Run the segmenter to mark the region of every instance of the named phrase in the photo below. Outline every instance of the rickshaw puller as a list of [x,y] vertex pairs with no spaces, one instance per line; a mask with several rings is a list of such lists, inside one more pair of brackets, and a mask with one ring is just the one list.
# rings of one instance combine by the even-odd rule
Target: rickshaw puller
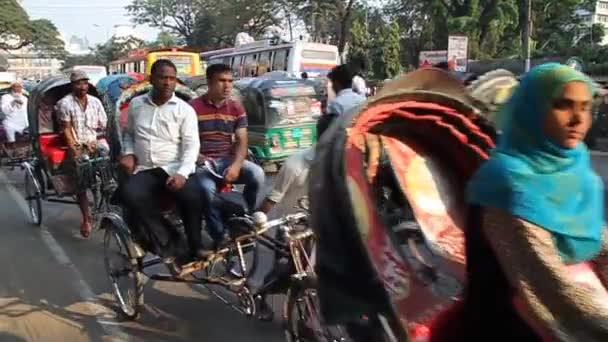
[[[83,153],[91,154],[95,154],[101,149],[107,149],[103,142],[99,140],[97,132],[105,130],[107,122],[107,117],[100,100],[95,97],[88,94],[89,88],[89,78],[85,72],[81,71],[75,71],[70,75],[70,80],[72,88],[72,93],[67,95],[57,103],[59,119],[63,125],[63,134],[68,147],[68,153],[71,166],[75,171],[77,162]],[[82,215],[82,223],[80,229],[80,233],[84,238],[88,238],[92,229],[92,219],[86,189],[75,189],[77,199]],[[71,183],[78,184],[79,179],[73,179]]]
[[145,230],[151,252],[163,257],[173,273],[178,272],[179,267],[174,261],[174,257],[180,257],[179,240],[180,235],[172,224],[163,217],[159,199],[165,196],[171,196],[175,199],[178,211],[183,221],[192,254],[196,249],[192,243],[198,239],[192,234],[200,234],[202,227],[202,206],[200,196],[200,189],[195,178],[189,176],[194,173],[200,146],[195,112],[188,104],[175,95],[175,89],[177,82],[177,70],[174,64],[167,60],[159,60],[152,65],[150,80],[153,89],[147,94],[136,97],[130,102],[127,125],[123,134],[123,146],[121,165],[130,176],[120,188],[120,196],[131,217],[130,224],[139,223],[138,227]]
[[[209,159],[214,160],[219,174],[223,176],[223,183],[245,184],[244,197],[250,211],[255,210],[258,191],[263,186],[265,176],[262,168],[246,159],[248,152],[247,127],[247,116],[242,106],[230,98],[233,85],[232,69],[226,64],[214,64],[207,68],[208,92],[200,97],[191,101],[190,105],[195,109],[198,119],[200,138],[202,142],[200,151],[199,162]],[[220,211],[212,205],[218,186],[218,179],[207,170],[197,174],[203,194],[203,202],[207,223],[208,230],[215,243],[215,249],[220,248],[227,240],[223,225]],[[202,244],[199,241],[199,258],[206,258],[210,253],[202,248]]]

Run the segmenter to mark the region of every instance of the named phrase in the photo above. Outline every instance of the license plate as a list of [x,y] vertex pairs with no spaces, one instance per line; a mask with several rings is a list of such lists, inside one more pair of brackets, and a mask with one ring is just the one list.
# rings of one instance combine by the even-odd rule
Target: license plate
[[296,139],[301,138],[302,136],[302,130],[300,128],[296,128],[292,130],[292,137]]

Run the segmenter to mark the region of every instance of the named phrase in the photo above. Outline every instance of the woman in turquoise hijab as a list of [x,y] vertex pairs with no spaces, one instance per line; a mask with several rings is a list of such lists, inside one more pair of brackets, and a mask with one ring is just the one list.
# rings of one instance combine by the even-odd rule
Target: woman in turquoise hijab
[[477,172],[468,185],[467,199],[472,208],[467,233],[467,268],[469,280],[465,297],[468,338],[479,337],[489,340],[532,341],[608,341],[608,304],[597,300],[597,294],[575,283],[568,265],[593,262],[600,279],[608,280],[608,247],[604,228],[604,202],[602,181],[592,169],[588,150],[582,141],[590,127],[593,89],[589,77],[567,66],[559,64],[544,64],[533,69],[524,77],[510,100],[501,108],[502,134],[490,158]]

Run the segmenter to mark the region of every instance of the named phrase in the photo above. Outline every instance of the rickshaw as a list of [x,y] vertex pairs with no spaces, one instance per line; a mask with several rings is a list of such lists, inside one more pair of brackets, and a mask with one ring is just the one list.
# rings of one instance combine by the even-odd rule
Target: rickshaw
[[316,120],[321,114],[321,104],[319,97],[312,84],[305,80],[290,78],[255,78],[240,86],[243,104],[248,116],[249,147],[257,161],[264,167],[265,171],[272,172],[277,170],[280,163],[293,154],[309,147],[316,141]]
[[[75,190],[86,190],[89,195],[94,224],[94,228],[98,227],[99,219],[101,212],[109,209],[109,201],[115,185],[108,155],[96,157],[84,155],[76,162],[75,172],[77,181],[74,190],[70,184],[69,177],[65,172],[63,167],[67,161],[67,147],[60,129],[56,108],[56,103],[63,97],[71,92],[71,84],[68,78],[64,76],[55,76],[42,81],[32,90],[28,105],[28,117],[30,125],[30,133],[33,157],[22,164],[25,169],[25,193],[29,208],[32,223],[39,226],[42,222],[42,200],[59,203],[76,204],[75,200],[70,198],[75,196]],[[89,94],[97,97],[98,93],[94,85],[89,85]],[[105,137],[105,132],[98,132],[101,138]]]
[[187,78],[184,80],[184,84],[194,91],[198,96],[203,95],[207,90],[207,80],[205,75],[198,75],[200,76],[195,76]]
[[[5,166],[10,168],[21,167],[24,162],[32,157],[32,152],[29,135],[29,131],[27,128],[22,132],[16,134],[16,141],[13,148],[9,148],[6,144],[6,133],[3,125],[4,115],[0,109],[0,166]],[[1,88],[0,91],[0,97],[10,92],[10,84],[9,87]],[[29,93],[24,88],[23,95],[29,99]]]
[[[301,212],[275,220],[269,221],[263,213],[249,213],[242,195],[229,186],[217,196],[217,204],[222,210],[223,219],[231,237],[231,242],[206,260],[197,260],[183,266],[180,274],[154,272],[154,266],[164,265],[161,258],[147,254],[144,240],[139,234],[137,229],[131,229],[125,220],[120,209],[106,212],[101,217],[100,228],[104,230],[104,261],[107,275],[121,316],[126,319],[137,319],[143,305],[144,275],[152,280],[195,284],[204,286],[216,297],[239,313],[249,316],[254,316],[256,312],[256,294],[271,285],[267,284],[254,284],[250,280],[257,267],[258,255],[257,243],[263,244],[291,262],[294,266],[294,274],[303,281],[312,270],[310,259],[310,247],[313,242],[312,233],[304,222],[307,216],[305,201],[300,201]],[[145,94],[151,90],[150,83],[145,82],[133,86],[122,94],[116,110],[108,120],[116,122],[127,122],[129,102],[136,96]],[[183,225],[176,212],[170,197],[162,197],[157,199],[168,221],[175,225],[178,231],[183,232]],[[196,95],[185,86],[178,84],[175,95],[187,101]],[[269,230],[278,227],[286,239],[280,241],[266,234]],[[120,130],[122,126],[118,123],[111,129]],[[206,234],[203,228],[204,240],[210,241]],[[110,130],[109,137],[119,134]],[[115,142],[120,149],[120,139]]]

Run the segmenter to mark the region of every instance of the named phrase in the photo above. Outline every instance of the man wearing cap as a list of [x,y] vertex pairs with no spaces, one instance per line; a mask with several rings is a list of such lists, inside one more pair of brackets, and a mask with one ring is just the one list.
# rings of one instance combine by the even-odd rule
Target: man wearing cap
[[1,99],[1,110],[5,117],[3,121],[3,125],[6,135],[9,148],[12,148],[16,140],[16,133],[21,133],[28,127],[27,108],[27,99],[23,94],[23,86],[19,81],[15,81],[11,86],[11,91],[7,94],[3,95]]
[[[70,79],[72,89],[72,93],[67,95],[58,102],[58,116],[63,126],[63,132],[68,148],[68,152],[72,160],[76,160],[84,153],[95,154],[103,150],[107,151],[107,145],[102,141],[98,140],[98,132],[104,132],[106,127],[107,117],[100,100],[88,94],[89,86],[89,78],[85,72],[77,70],[71,74]],[[77,199],[82,215],[82,222],[80,230],[82,236],[86,238],[90,235],[92,228],[92,220],[86,192],[81,189],[77,189]]]

